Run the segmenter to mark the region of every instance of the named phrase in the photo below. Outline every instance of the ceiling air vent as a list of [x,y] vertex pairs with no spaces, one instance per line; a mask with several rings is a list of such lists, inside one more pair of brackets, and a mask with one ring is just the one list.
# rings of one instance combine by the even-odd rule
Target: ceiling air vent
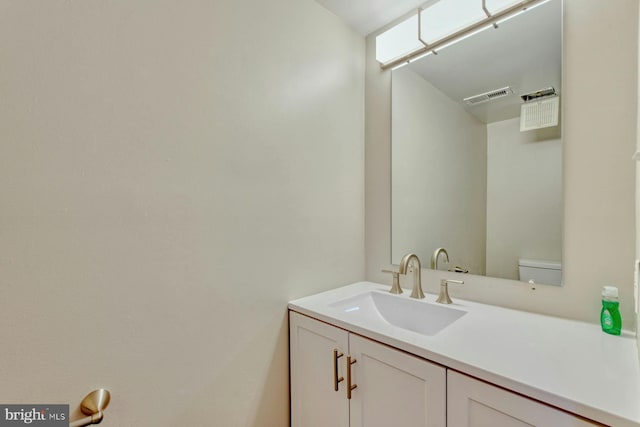
[[496,99],[511,95],[513,92],[510,87],[506,87],[494,90],[484,93],[465,98],[463,101],[468,105],[472,106],[486,102]]
[[526,94],[521,95],[522,100],[526,102],[530,102],[529,101],[547,97],[557,95],[556,90],[552,87],[548,87],[550,88],[547,88],[536,91]]
[[557,126],[559,122],[559,97],[553,87],[549,87],[544,89],[539,90],[526,94],[521,95],[522,100],[525,101],[521,106],[520,128],[521,132],[543,128]]
[[543,128],[557,126],[559,123],[559,96],[553,95],[539,98],[536,98],[521,105],[520,130],[521,132]]

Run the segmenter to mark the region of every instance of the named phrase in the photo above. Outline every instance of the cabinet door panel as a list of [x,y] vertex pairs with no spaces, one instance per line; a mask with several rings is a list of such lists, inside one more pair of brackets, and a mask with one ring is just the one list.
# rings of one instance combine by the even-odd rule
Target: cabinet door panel
[[446,403],[445,399],[446,377],[446,370],[439,366],[361,337],[351,334],[349,339],[350,355],[358,361],[352,366],[353,382],[358,386],[353,391],[350,409],[351,427],[387,427],[391,426],[414,427],[444,427],[446,423]]
[[583,419],[541,403],[449,370],[447,374],[447,414],[449,426],[462,427],[564,427],[592,427],[600,425]]
[[345,394],[345,381],[339,382],[339,392],[334,391],[334,376],[333,349],[337,349],[345,355],[338,360],[339,376],[346,377],[345,370],[345,363],[348,347],[348,332],[290,311],[290,353],[291,397],[291,427],[348,427],[349,404]]

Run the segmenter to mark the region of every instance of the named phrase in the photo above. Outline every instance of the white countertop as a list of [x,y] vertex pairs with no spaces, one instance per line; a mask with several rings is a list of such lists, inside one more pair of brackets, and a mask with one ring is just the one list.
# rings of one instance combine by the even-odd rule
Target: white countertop
[[[389,291],[389,286],[368,282],[361,282],[289,302],[290,309],[400,349],[456,370],[582,416],[615,427],[640,426],[640,366],[634,336],[613,336],[603,333],[598,325],[530,313],[456,299],[450,307],[466,311],[465,315],[435,335],[426,336],[387,324],[369,324],[331,307],[331,303],[371,290]],[[427,294],[424,303],[434,303],[436,295]],[[406,290],[399,298],[409,298],[410,291]]]

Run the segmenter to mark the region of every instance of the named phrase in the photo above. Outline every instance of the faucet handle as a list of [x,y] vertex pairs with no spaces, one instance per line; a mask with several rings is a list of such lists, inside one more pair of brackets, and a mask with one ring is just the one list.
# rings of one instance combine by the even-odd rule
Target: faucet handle
[[393,294],[402,294],[403,292],[402,288],[400,287],[399,280],[399,274],[401,274],[397,271],[383,269],[382,272],[392,274],[393,278],[393,283],[392,287],[389,292]]
[[456,280],[445,279],[441,279],[440,284],[440,291],[438,299],[436,301],[437,303],[446,304],[452,304],[452,301],[448,293],[448,283],[460,284],[464,284],[464,281]]

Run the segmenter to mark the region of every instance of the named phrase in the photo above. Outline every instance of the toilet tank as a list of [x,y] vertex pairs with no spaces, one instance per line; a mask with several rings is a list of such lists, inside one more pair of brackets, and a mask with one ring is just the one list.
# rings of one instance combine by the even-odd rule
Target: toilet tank
[[519,259],[519,263],[518,267],[519,273],[519,280],[525,282],[560,286],[562,278],[562,267],[561,262],[557,261],[540,260],[532,259]]

